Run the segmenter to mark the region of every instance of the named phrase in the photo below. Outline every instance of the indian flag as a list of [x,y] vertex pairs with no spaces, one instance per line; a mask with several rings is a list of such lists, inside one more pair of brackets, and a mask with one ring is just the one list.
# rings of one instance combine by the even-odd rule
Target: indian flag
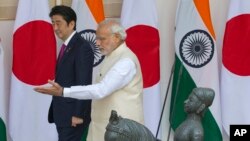
[[95,82],[96,75],[98,74],[99,67],[104,58],[104,57],[99,50],[99,49],[96,45],[96,39],[95,41],[96,35],[96,30],[98,23],[104,20],[105,19],[104,14],[104,12],[102,0],[73,0],[72,3],[72,10],[73,8],[77,15],[77,21],[76,25],[77,30],[85,40],[89,41],[89,43],[90,43],[94,53],[93,76],[93,82]]
[[0,76],[0,141],[7,141],[6,134],[6,124],[7,114],[8,96],[5,90],[6,86],[4,82],[5,82],[5,75],[4,58],[4,53],[3,48],[1,42],[1,38],[0,40],[0,69],[1,67]]
[[[94,53],[93,75],[92,79],[94,83],[95,81],[96,76],[98,73],[99,67],[104,58],[96,45],[96,30],[98,23],[104,20],[105,19],[104,14],[104,12],[102,0],[73,0],[72,3],[72,8],[76,13],[77,17],[77,21],[76,26],[77,30],[85,40],[89,41]],[[87,136],[87,132],[86,134],[85,132],[82,138],[82,141],[85,141]]]
[[222,106],[222,111],[223,127],[229,136],[229,128],[230,124],[250,124],[250,114],[249,110],[250,104],[249,102],[250,98],[249,92],[250,94],[250,55],[249,57],[250,49],[250,35],[250,0],[231,0],[230,2],[225,32],[222,53],[222,59],[221,82]]
[[211,19],[209,5],[209,0],[179,0],[176,19],[175,47],[176,52],[175,65],[174,75],[172,89],[170,121],[171,126],[174,130],[184,121],[186,117],[186,113],[184,113],[184,100],[186,100],[191,92],[195,87],[205,87],[212,88],[215,92],[215,97],[213,103],[209,108],[204,117],[202,122],[204,130],[204,141],[222,141],[221,124],[220,98],[219,79],[217,55],[217,50],[215,42],[215,35],[212,24]]
[[161,108],[160,93],[160,76],[159,53],[159,41],[160,41],[159,37],[158,24],[156,4],[156,0],[124,0],[123,3],[121,17],[121,21],[122,25],[126,28],[127,36],[126,42],[128,46],[137,56],[139,60],[141,66],[143,78],[143,82],[144,92],[143,96],[144,98],[144,112],[145,124],[151,131],[155,136],[156,134],[160,117]]
[[9,130],[10,136],[13,141],[53,141],[57,140],[57,133],[54,124],[49,124],[47,120],[48,112],[51,100],[51,96],[47,96],[36,93],[33,89],[34,86],[42,85],[46,84],[48,79],[54,79],[56,60],[56,42],[49,16],[49,7],[48,0],[19,0],[17,12],[15,21],[13,37],[13,61],[11,81],[10,109],[9,114]]

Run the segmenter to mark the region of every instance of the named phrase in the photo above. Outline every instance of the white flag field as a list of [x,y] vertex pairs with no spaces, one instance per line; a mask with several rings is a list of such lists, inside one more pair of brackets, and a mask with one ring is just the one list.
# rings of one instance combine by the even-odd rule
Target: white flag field
[[57,135],[55,125],[48,123],[48,111],[51,100],[51,96],[47,96],[36,93],[32,88],[35,86],[47,84],[48,79],[54,80],[56,61],[56,42],[54,33],[49,16],[49,5],[47,0],[19,0],[13,35],[13,62],[11,80],[10,111],[9,109],[9,130],[10,138],[14,141],[53,141],[57,140]]
[[223,46],[222,53],[222,59],[221,82],[222,106],[222,116],[223,126],[228,135],[230,134],[229,128],[231,124],[250,124],[250,114],[249,110],[250,104],[250,84],[250,55],[249,57],[250,49],[250,35],[250,0],[231,0],[230,2],[227,21],[224,36]]
[[131,50],[136,54],[139,60],[141,66],[143,78],[143,89],[144,87],[143,96],[145,125],[149,128],[154,135],[156,135],[157,130],[160,117],[161,108],[160,93],[160,65],[159,58],[160,60],[159,51],[160,41],[159,37],[158,24],[158,19],[157,15],[156,2],[155,0],[124,0],[123,3],[121,17],[121,24],[126,28],[127,36],[126,43]]

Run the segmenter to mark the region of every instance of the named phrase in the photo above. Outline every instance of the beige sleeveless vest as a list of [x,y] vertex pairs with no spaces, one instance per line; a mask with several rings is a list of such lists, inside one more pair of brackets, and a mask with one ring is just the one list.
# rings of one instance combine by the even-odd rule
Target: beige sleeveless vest
[[98,100],[92,100],[92,111],[91,116],[92,120],[90,126],[88,137],[88,141],[104,141],[104,134],[106,130],[105,127],[107,126],[111,112],[111,110],[116,110],[118,114],[125,118],[131,119],[143,124],[144,123],[143,112],[143,86],[141,70],[139,62],[137,58],[133,52],[127,47],[125,43],[114,50],[110,55],[106,56],[100,71],[100,75],[97,78],[97,82],[100,82],[112,66],[114,66],[117,61],[124,58],[128,58],[132,59],[136,66],[137,71],[135,76],[130,83],[121,89],[114,92],[110,95],[102,99]]

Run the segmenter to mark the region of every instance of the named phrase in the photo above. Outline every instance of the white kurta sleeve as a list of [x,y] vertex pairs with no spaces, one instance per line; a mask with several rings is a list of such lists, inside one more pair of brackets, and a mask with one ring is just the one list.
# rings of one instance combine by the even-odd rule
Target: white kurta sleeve
[[96,84],[89,85],[85,86],[73,86],[69,88],[64,88],[63,97],[68,97],[80,99],[100,99],[123,87],[129,83],[134,77],[136,73],[136,67],[134,62],[129,58],[125,58],[120,60],[107,72],[102,81]]

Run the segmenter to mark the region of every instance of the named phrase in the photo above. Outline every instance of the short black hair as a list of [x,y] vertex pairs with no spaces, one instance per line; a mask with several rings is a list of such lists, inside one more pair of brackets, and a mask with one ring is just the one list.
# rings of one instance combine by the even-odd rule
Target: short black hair
[[[54,6],[51,10],[49,14],[50,18],[51,17],[54,15],[61,15],[65,21],[69,24],[72,20],[73,21],[76,23],[77,20],[77,17],[75,12],[71,7],[62,5],[56,5],[58,6]],[[76,24],[75,25],[74,30],[76,30]]]

